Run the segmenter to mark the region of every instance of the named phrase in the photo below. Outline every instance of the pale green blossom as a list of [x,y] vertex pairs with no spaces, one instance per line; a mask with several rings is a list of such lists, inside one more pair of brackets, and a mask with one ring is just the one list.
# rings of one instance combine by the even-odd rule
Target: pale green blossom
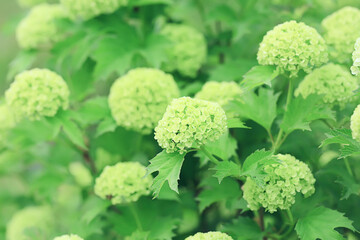
[[207,55],[207,44],[205,39],[202,33],[193,28],[189,26],[178,24],[168,24],[161,30],[161,34],[168,38],[172,42],[171,46],[167,48],[167,53],[168,59],[163,65],[163,69],[170,72],[176,70],[181,74],[185,76],[194,77],[196,76],[198,71],[205,62]]
[[337,105],[342,106],[347,103],[355,100],[354,92],[359,86],[358,82],[356,78],[350,74],[350,72],[343,67],[332,63],[330,63],[315,70],[306,76],[300,84],[295,92],[295,96],[301,95],[305,98],[310,95],[313,94],[321,95],[324,103],[332,105]]
[[233,240],[233,238],[224,233],[218,232],[208,232],[206,233],[198,233],[192,236],[187,237],[185,240]]
[[340,63],[350,63],[351,57],[351,53],[353,52],[353,48],[357,38],[360,37],[360,10],[356,8],[352,7],[345,7],[332,14],[325,18],[322,22],[322,26],[324,30],[324,37],[326,42],[329,46],[330,51],[330,55],[333,61]]
[[31,9],[29,14],[21,21],[16,30],[16,38],[20,47],[24,49],[37,49],[43,46],[48,46],[61,40],[64,36],[63,32],[59,28],[56,23],[57,20],[62,19],[67,17],[67,16],[63,8],[58,4],[52,4],[54,5],[43,3],[45,4],[38,5]]
[[360,142],[360,105],[358,105],[354,111],[351,117],[350,127],[352,132],[352,138]]
[[111,88],[109,98],[109,104],[113,117],[119,126],[134,130],[148,135],[155,127],[157,123],[161,118],[165,111],[168,104],[175,98],[179,97],[179,90],[172,76],[161,71],[162,70],[147,68],[138,68],[130,71],[124,76],[115,81]]
[[103,199],[111,200],[112,204],[119,204],[133,202],[137,201],[141,196],[150,194],[150,187],[152,183],[152,179],[151,174],[145,177],[146,173],[146,168],[139,163],[135,162],[122,162],[112,166],[106,166],[100,176],[96,180],[94,190],[96,195],[97,195]]
[[34,69],[18,74],[15,78],[15,80],[5,94],[6,103],[11,108],[17,119],[20,119],[26,117],[32,120],[37,120],[44,116],[51,117],[55,115],[60,108],[67,109],[69,104],[69,90],[67,85],[63,78],[54,72],[47,69]]
[[295,202],[295,196],[297,192],[301,193],[306,197],[311,196],[315,191],[314,185],[315,180],[308,166],[291,155],[284,155],[278,154],[277,156],[281,163],[268,165],[263,168],[266,175],[264,179],[265,186],[259,186],[255,181],[248,177],[243,187],[243,197],[247,202],[250,209],[254,211],[259,209],[260,207],[264,207],[268,211],[272,213],[277,211],[277,209],[289,209]]
[[265,35],[260,45],[257,57],[259,64],[264,65],[273,65],[277,67],[281,73],[286,73],[290,75],[290,77],[297,76],[298,72],[302,70],[309,73],[314,67],[320,66],[328,61],[327,47],[324,40],[315,29],[306,25],[302,22],[298,23],[295,21],[290,21],[279,25]]
[[166,110],[163,118],[159,121],[158,125],[155,129],[155,138],[158,142],[160,146],[170,153],[176,151],[181,153],[185,152],[193,147],[199,147],[209,141],[215,141],[226,132],[227,126],[225,113],[218,103],[215,103],[198,99],[193,99],[189,97],[184,97],[173,100]]
[[54,238],[53,240],[83,240],[83,238],[82,238],[77,235],[72,234],[70,235],[65,235]]

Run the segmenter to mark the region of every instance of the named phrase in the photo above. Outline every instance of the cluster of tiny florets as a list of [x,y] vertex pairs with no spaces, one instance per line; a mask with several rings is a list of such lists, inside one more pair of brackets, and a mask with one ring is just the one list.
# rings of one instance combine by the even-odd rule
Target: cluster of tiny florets
[[61,3],[68,12],[71,18],[80,18],[84,20],[87,20],[102,14],[109,14],[115,12],[119,7],[127,5],[128,0],[61,0]]
[[357,38],[360,37],[360,10],[356,8],[352,7],[345,7],[325,18],[322,22],[322,26],[324,30],[324,37],[326,42],[329,46],[330,51],[330,55],[333,61],[341,63],[349,63],[351,59],[351,53],[353,52],[353,48]]
[[79,162],[74,162],[70,164],[69,169],[70,173],[72,174],[75,179],[75,180],[80,186],[85,187],[90,186],[92,182],[92,176],[88,168],[87,168],[82,164]]
[[219,82],[211,81],[204,84],[204,85],[201,90],[196,94],[195,98],[210,101],[219,103],[222,106],[226,105],[228,102],[237,98],[241,95],[243,91],[242,90],[238,84],[234,82]]
[[353,50],[352,56],[353,64],[351,68],[351,71],[353,75],[358,76],[360,75],[360,38],[358,38],[355,43],[354,48],[354,52]]
[[106,166],[100,176],[96,179],[95,188],[95,194],[104,199],[111,200],[112,204],[119,204],[133,202],[137,201],[141,196],[150,194],[150,187],[152,183],[152,177],[149,175],[145,177],[146,173],[146,168],[139,163],[135,162],[122,162],[112,166]]
[[233,240],[233,238],[224,233],[220,232],[208,232],[206,233],[198,233],[192,236],[187,237],[185,240]]
[[8,105],[14,113],[17,120],[26,117],[32,120],[36,120],[44,116],[51,117],[55,115],[59,108],[67,109],[69,104],[69,90],[67,85],[61,76],[47,69],[34,69],[18,74],[15,78],[15,80],[5,94],[6,101]]
[[118,125],[130,129],[146,134],[150,133],[154,128],[163,115],[169,103],[175,98],[179,97],[180,93],[175,81],[171,75],[157,69],[145,68],[138,68],[128,72],[127,74],[116,81],[111,88],[109,98],[109,104],[113,117]]
[[351,121],[350,126],[352,133],[352,138],[360,142],[360,105],[358,105],[354,111],[352,116],[351,117]]
[[54,220],[53,215],[49,207],[42,206],[44,207],[28,207],[24,209],[17,212],[11,219],[7,225],[6,234],[6,240],[21,240],[36,239],[48,239],[54,225]]
[[291,77],[297,75],[300,70],[304,70],[306,72],[310,72],[315,67],[319,66],[328,61],[327,45],[324,40],[314,28],[308,26],[303,23],[298,23],[295,21],[290,21],[279,25],[265,35],[260,45],[257,57],[259,64],[264,65],[272,65],[277,66],[281,73],[288,73]]
[[70,235],[65,235],[54,238],[53,240],[83,240],[83,238],[82,238],[77,235],[72,234]]
[[168,38],[172,42],[171,46],[167,49],[167,53],[168,59],[163,65],[163,69],[170,72],[176,70],[181,74],[185,76],[194,77],[196,76],[198,71],[206,60],[207,52],[207,44],[205,39],[202,33],[191,27],[185,25],[175,24],[168,24],[162,29],[161,34]]
[[281,163],[277,164],[268,165],[263,168],[266,175],[264,179],[265,186],[259,186],[255,181],[248,177],[243,187],[244,194],[244,198],[247,202],[250,209],[255,211],[261,207],[263,207],[270,212],[276,212],[278,208],[281,209],[289,209],[295,202],[295,196],[297,192],[301,193],[306,197],[307,197],[313,194],[315,190],[314,186],[315,180],[309,168],[305,163],[301,162],[292,156],[290,155],[283,155],[279,154],[277,156]]
[[312,94],[323,95],[323,102],[327,104],[334,105],[342,106],[346,103],[355,100],[354,92],[359,86],[358,82],[356,78],[350,74],[350,72],[341,66],[336,64],[330,63],[315,70],[306,76],[299,86],[295,92],[295,95],[301,95],[305,98]]
[[47,0],[18,0],[19,5],[22,7],[32,7],[37,5],[43,3],[47,2]]
[[163,118],[159,121],[158,125],[155,129],[155,139],[158,141],[159,145],[169,153],[177,151],[183,153],[192,148],[199,147],[209,141],[215,141],[223,134],[224,134],[227,128],[226,121],[226,116],[224,110],[218,105],[220,104],[198,99],[193,99],[189,97],[184,97],[173,100],[166,110]]
[[19,44],[21,48],[28,49],[36,49],[43,46],[47,46],[57,42],[63,38],[63,33],[59,29],[56,23],[56,20],[66,18],[66,14],[63,8],[58,4],[53,5],[44,3],[35,7],[31,9],[30,13],[21,21],[16,30],[16,37]]

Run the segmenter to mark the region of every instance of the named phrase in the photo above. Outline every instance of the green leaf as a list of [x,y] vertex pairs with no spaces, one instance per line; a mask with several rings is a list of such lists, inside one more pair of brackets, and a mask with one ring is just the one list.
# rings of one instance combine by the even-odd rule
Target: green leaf
[[82,132],[79,127],[75,122],[71,120],[73,116],[72,117],[72,113],[68,111],[63,111],[65,112],[60,112],[57,116],[59,119],[65,133],[68,137],[71,142],[77,146],[85,150],[87,149],[87,147],[84,141],[84,137]]
[[150,162],[150,164],[147,168],[147,175],[158,171],[158,175],[154,178],[152,186],[152,190],[154,191],[154,197],[156,198],[159,194],[165,182],[168,181],[170,188],[174,191],[178,193],[178,182],[181,169],[184,159],[185,154],[181,154],[176,152],[172,153],[168,153],[164,150],[153,158]]
[[241,79],[242,77],[246,72],[250,68],[256,64],[256,61],[244,60],[239,60],[237,61],[228,61],[223,64],[219,65],[213,70],[210,73],[210,77],[209,81],[217,81],[221,82],[226,81],[237,81]]
[[115,121],[112,117],[107,117],[109,118],[104,119],[98,126],[96,130],[95,138],[96,137],[98,137],[108,132],[114,132],[116,130],[117,126],[116,122]]
[[273,122],[276,117],[276,103],[280,94],[274,94],[273,90],[261,88],[258,95],[253,92],[248,92],[243,95],[241,100],[231,101],[229,105],[230,110],[237,113],[245,118],[251,119],[269,131],[270,131]]
[[9,70],[7,75],[7,79],[8,81],[12,81],[15,76],[16,75],[21,72],[30,68],[36,59],[37,57],[37,51],[31,50],[27,50],[29,51],[21,51],[10,64],[9,66]]
[[110,113],[110,109],[109,109],[107,97],[95,97],[85,102],[76,112],[76,120],[81,123],[86,124],[92,124],[97,122],[105,118],[106,117],[111,116]]
[[220,229],[221,231],[226,233],[233,237],[234,239],[239,240],[261,240],[262,238],[262,232],[258,224],[250,218],[246,217],[237,217],[239,218],[235,219],[230,223],[224,224]]
[[285,112],[282,124],[280,126],[284,131],[284,132],[288,134],[295,130],[311,130],[309,124],[313,121],[320,119],[334,119],[334,113],[328,108],[319,104],[321,97],[316,95],[311,95],[304,99],[301,95],[291,101]]
[[132,0],[132,2],[131,0],[129,4],[130,6],[134,6],[136,7],[149,5],[160,4],[172,4],[173,2],[173,0]]
[[312,210],[305,216],[299,219],[296,225],[295,229],[300,239],[305,240],[314,240],[319,239],[323,240],[334,239],[341,240],[345,239],[341,234],[333,229],[341,227],[347,228],[353,231],[356,231],[352,225],[352,221],[345,217],[343,213],[338,212],[338,211],[323,207],[319,207]]
[[153,35],[148,36],[145,43],[145,46],[138,51],[146,58],[146,59],[150,66],[157,68],[160,68],[161,64],[167,60],[167,55],[166,51],[167,47],[171,47],[171,41],[170,41],[165,37],[161,35],[151,34]]
[[241,87],[246,91],[247,91],[260,86],[265,85],[271,86],[271,81],[276,78],[279,74],[278,70],[275,67],[271,66],[256,66],[252,68],[244,75],[244,78],[240,84]]
[[263,184],[263,179],[265,175],[263,171],[264,166],[272,164],[277,164],[281,163],[279,159],[275,156],[274,156],[272,151],[267,151],[263,149],[261,150],[257,150],[245,159],[242,169],[241,175],[245,176],[250,177],[255,181],[256,181],[258,185],[262,186]]
[[230,161],[221,161],[223,162],[220,162],[211,170],[215,170],[216,172],[214,175],[214,177],[218,178],[219,183],[226,177],[240,177],[241,173],[241,167],[235,163]]
[[204,190],[200,193],[197,199],[199,202],[199,208],[201,212],[212,204],[218,202],[223,201],[228,202],[235,199],[242,197],[242,192],[239,185],[236,180],[229,178],[225,178],[220,184],[216,178],[210,177],[212,178],[207,178],[202,181],[200,185]]
[[360,143],[352,138],[352,134],[350,129],[335,129],[328,131],[330,132],[326,134],[327,138],[322,143],[320,147],[322,147],[331,144],[340,144],[341,146],[340,154],[339,158],[344,158],[349,156],[358,155],[360,154]]
[[227,122],[227,127],[230,128],[250,128],[246,126],[241,120],[242,119],[236,118],[231,118],[233,119],[228,119]]

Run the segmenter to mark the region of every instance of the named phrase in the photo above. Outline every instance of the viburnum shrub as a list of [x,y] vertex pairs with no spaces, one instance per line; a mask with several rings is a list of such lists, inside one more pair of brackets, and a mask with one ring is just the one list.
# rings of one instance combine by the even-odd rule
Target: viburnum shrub
[[[0,68],[10,54],[14,59],[1,70],[0,130],[0,239],[9,240],[313,240],[360,239],[360,104],[359,91],[360,77],[360,2],[355,0],[210,0],[18,0],[18,15],[9,18],[4,30],[19,46],[15,49],[6,45],[0,59]],[[0,1],[0,10],[7,9],[13,1]]]

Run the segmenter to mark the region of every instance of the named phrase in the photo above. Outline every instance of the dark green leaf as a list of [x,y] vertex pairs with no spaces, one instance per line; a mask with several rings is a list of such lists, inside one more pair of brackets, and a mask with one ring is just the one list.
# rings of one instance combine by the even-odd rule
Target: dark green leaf
[[262,232],[259,226],[255,221],[250,218],[244,217],[237,217],[239,218],[235,219],[230,223],[225,224],[221,227],[221,231],[227,233],[235,239],[238,240],[261,240],[262,238]]

